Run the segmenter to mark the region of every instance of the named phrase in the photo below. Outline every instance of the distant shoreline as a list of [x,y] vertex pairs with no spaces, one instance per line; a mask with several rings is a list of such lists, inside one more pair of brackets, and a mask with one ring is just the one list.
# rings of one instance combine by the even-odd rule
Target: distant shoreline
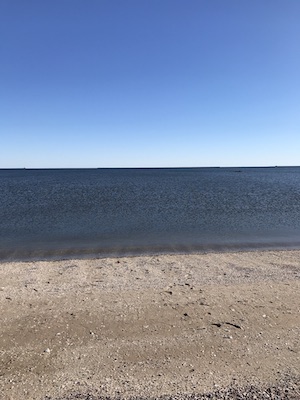
[[22,171],[23,170],[121,170],[119,169],[126,170],[150,170],[173,169],[248,169],[283,168],[299,168],[299,165],[268,165],[264,166],[193,166],[179,167],[181,166],[157,167],[22,167],[0,168],[0,171],[18,170]]

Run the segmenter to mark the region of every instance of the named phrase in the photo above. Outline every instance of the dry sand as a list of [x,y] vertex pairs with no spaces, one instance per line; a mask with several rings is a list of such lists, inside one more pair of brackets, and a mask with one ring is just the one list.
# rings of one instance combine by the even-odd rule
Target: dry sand
[[[250,252],[147,256],[85,260],[0,263],[0,399],[44,399],[67,398],[76,393],[88,393],[114,397],[174,395],[180,393],[192,394],[221,389],[229,385],[272,385],[286,376],[298,379],[300,374],[300,251],[259,251]],[[294,395],[300,388],[296,386]]]

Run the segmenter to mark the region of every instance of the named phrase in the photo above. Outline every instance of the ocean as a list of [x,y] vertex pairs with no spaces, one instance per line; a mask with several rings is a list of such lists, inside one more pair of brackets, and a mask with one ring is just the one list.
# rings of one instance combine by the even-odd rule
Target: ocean
[[246,249],[300,248],[300,167],[275,167],[271,168],[182,168],[116,169],[22,169],[0,170],[0,259],[5,260],[116,256],[136,254],[172,252],[222,251]]

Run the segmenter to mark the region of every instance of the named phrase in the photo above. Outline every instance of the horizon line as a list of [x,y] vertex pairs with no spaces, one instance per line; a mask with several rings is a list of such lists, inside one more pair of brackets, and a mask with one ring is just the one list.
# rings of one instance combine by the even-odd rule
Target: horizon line
[[142,167],[144,166],[138,167],[0,167],[0,170],[67,170],[84,169],[88,170],[111,169],[210,169],[233,168],[291,168],[300,167],[300,165],[257,165],[253,166],[249,165],[241,166],[236,166],[231,166],[166,166],[160,167],[162,166],[152,167]]

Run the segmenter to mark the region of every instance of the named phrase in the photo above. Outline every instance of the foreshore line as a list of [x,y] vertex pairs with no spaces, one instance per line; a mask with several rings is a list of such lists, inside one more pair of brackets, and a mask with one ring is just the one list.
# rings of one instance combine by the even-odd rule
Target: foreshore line
[[56,244],[48,247],[38,248],[29,248],[25,247],[22,249],[13,248],[15,249],[4,248],[0,249],[0,263],[19,262],[52,261],[72,260],[77,259],[86,260],[93,259],[134,257],[170,255],[187,255],[185,256],[212,253],[258,252],[273,251],[300,251],[300,243],[295,241],[284,242],[280,241],[267,242],[260,240],[261,241],[218,243],[194,244],[195,245],[181,244],[146,246],[142,246],[96,247],[83,246],[73,247],[66,246],[61,248]]
[[300,250],[258,250],[183,254],[168,254],[48,261],[0,262],[0,310],[3,322],[0,327],[0,398],[7,399],[97,399],[102,397],[119,398],[180,398],[201,399],[199,393],[219,393],[238,388],[276,388],[285,380],[290,382],[290,396],[299,393],[300,359]]

